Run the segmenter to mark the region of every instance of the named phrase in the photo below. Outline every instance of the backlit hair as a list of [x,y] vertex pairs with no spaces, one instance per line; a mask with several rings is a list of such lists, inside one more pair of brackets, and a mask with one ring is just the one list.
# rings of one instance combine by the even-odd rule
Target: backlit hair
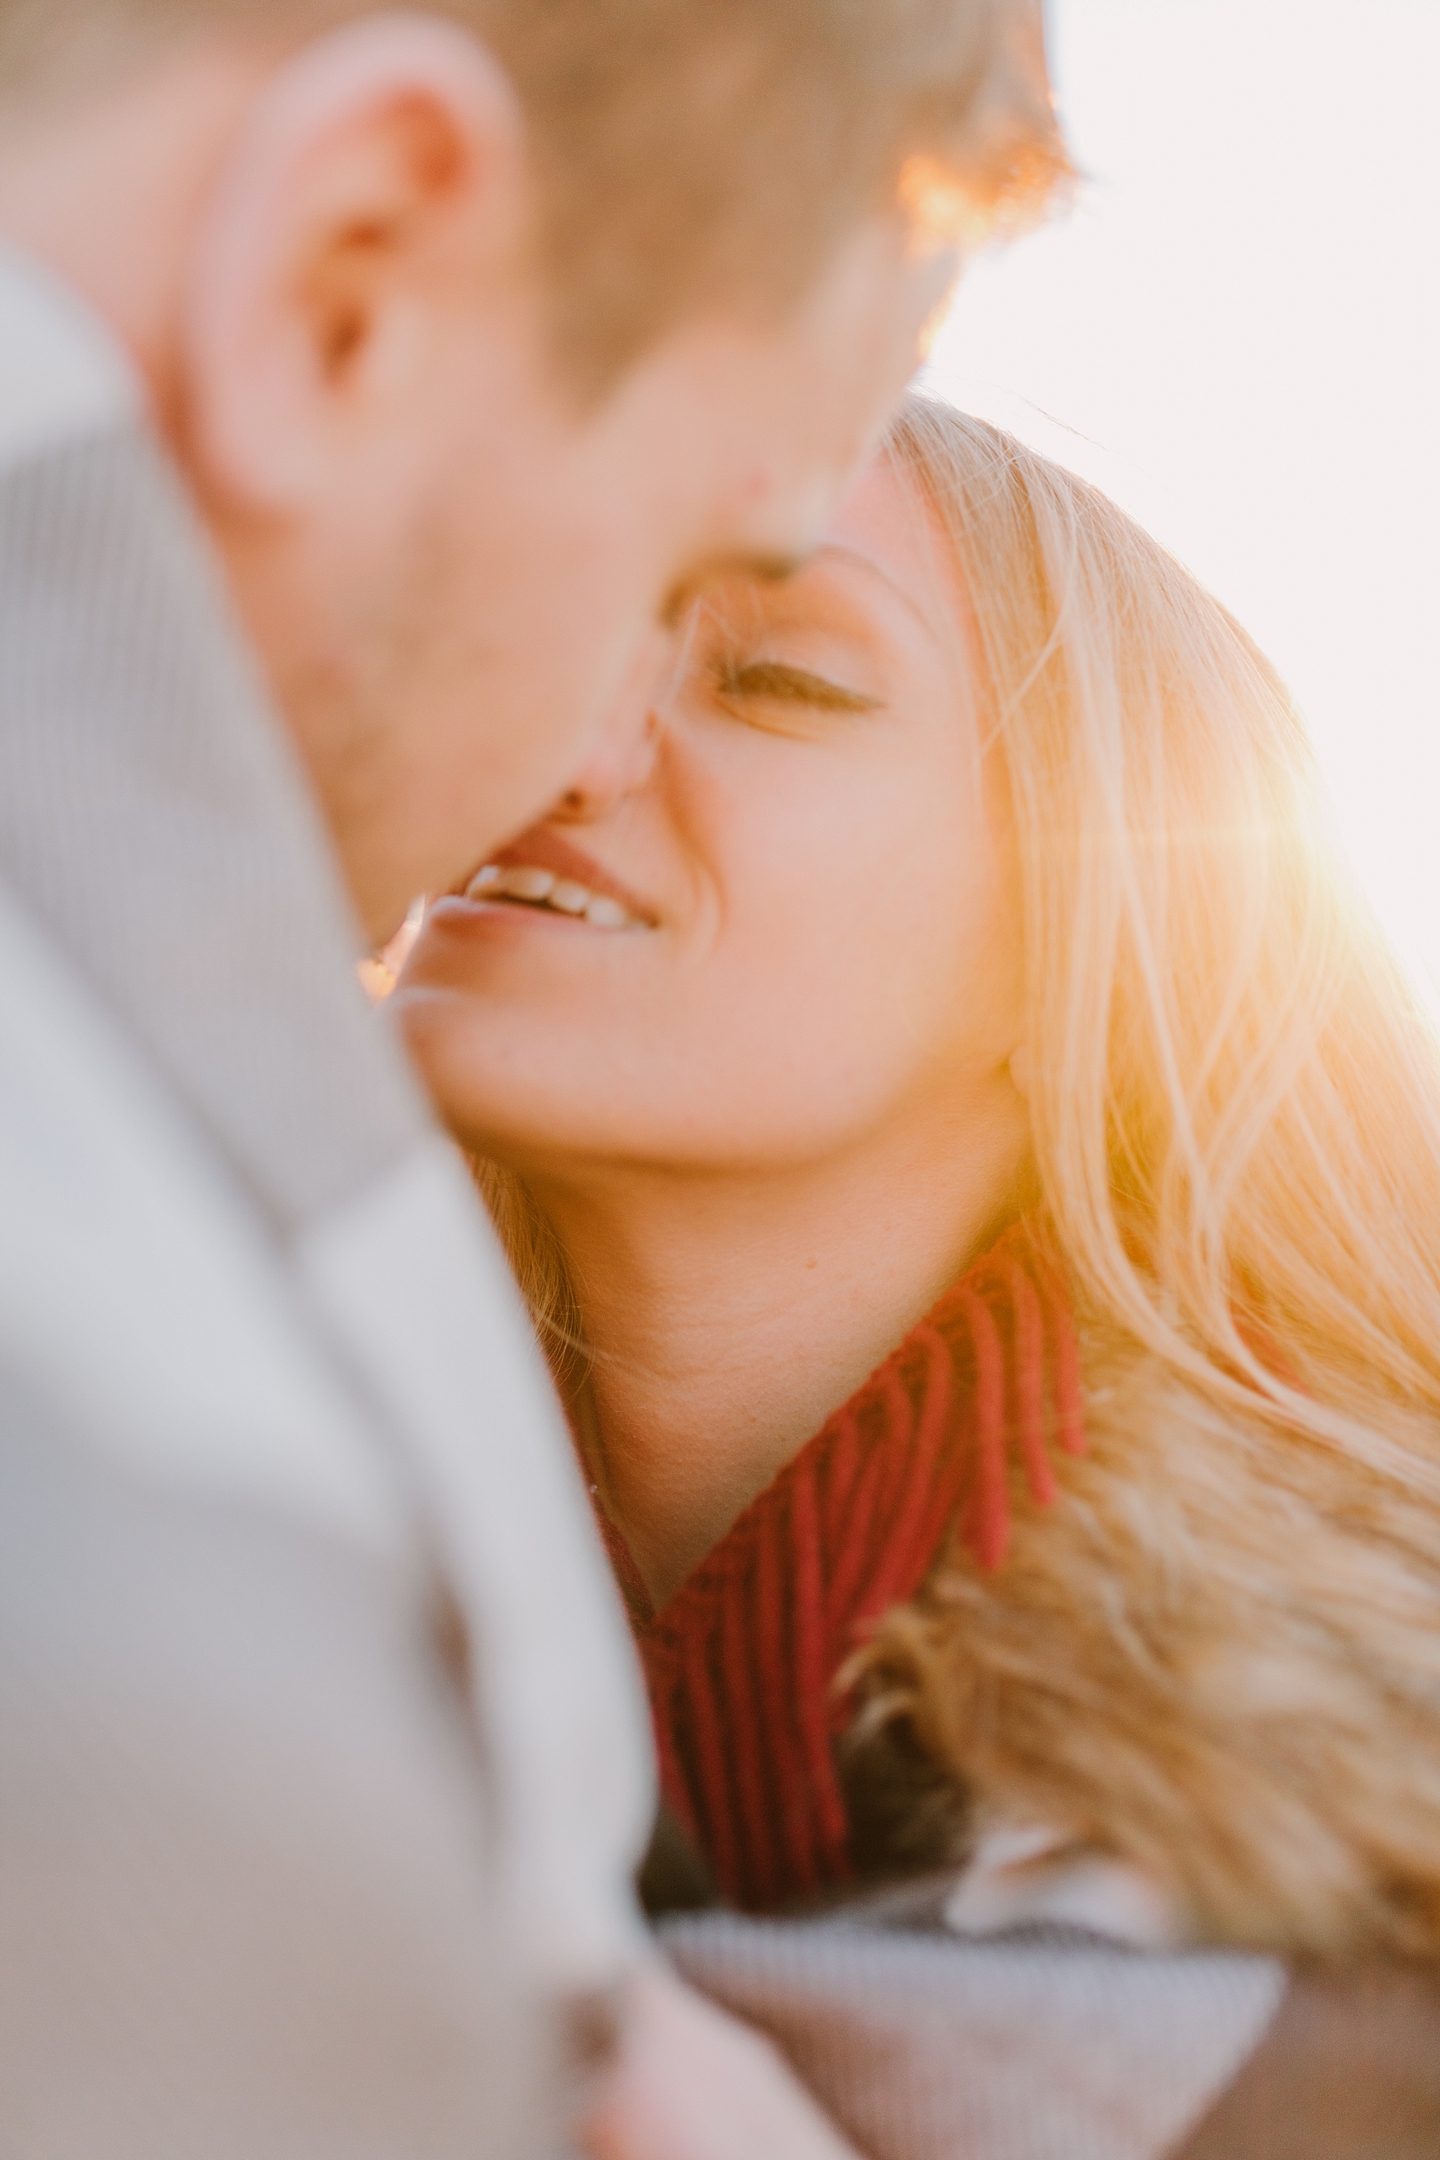
[[[540,241],[556,304],[555,340],[570,378],[593,395],[666,328],[708,309],[785,310],[816,279],[840,241],[872,211],[897,206],[927,238],[946,223],[973,241],[1038,216],[1069,169],[1046,80],[1040,0],[657,0],[425,0],[426,9],[475,30],[511,72],[526,113],[540,202]],[[292,43],[384,8],[384,0],[0,0],[0,110],[95,85],[173,45],[219,34]]]
[[977,1822],[990,1813],[1059,1822],[1171,1884],[1204,1934],[1292,1951],[1440,1950],[1440,1057],[1434,1036],[1336,849],[1306,735],[1282,683],[1243,631],[1185,570],[1097,491],[984,424],[916,397],[894,427],[890,453],[937,518],[954,558],[1013,814],[1024,911],[1031,1111],[1040,1190],[1075,1288],[1087,1385],[1088,1460],[1062,1463],[1060,1502],[1039,1510],[1017,1481],[1011,1554],[992,1576],[955,1554],[914,1606],[892,1616],[856,1665],[870,1725],[900,1717],[970,1791]]

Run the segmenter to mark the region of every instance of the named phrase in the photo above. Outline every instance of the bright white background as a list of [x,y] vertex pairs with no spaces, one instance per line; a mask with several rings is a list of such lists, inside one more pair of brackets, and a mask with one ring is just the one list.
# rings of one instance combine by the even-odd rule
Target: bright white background
[[1051,0],[1051,57],[1074,150],[1088,181],[1073,215],[971,270],[932,359],[931,386],[1099,483],[1191,566],[1252,631],[1296,691],[1321,751],[1343,835],[1376,905],[1432,1008],[1440,1011],[1440,70],[1440,0]]

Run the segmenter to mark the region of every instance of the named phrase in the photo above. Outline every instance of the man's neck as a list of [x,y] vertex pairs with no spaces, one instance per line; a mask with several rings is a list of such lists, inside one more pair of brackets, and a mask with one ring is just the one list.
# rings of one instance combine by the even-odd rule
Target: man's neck
[[740,1513],[897,1344],[1001,1223],[1016,1189],[1025,1142],[1014,1093],[997,1082],[993,1098],[960,1134],[953,1125],[885,1136],[851,1155],[776,1175],[630,1171],[528,1181],[564,1249],[593,1359],[591,1473],[655,1600],[664,1602]]

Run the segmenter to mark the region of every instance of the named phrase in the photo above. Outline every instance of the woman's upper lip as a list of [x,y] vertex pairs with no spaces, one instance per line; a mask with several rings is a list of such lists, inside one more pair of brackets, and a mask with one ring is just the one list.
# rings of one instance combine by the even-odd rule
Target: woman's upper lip
[[595,895],[613,899],[640,921],[652,926],[659,920],[655,908],[606,868],[551,827],[542,825],[534,828],[511,843],[486,855],[481,863],[475,865],[457,891],[462,895],[479,869],[490,863],[506,869],[532,865],[583,885]]

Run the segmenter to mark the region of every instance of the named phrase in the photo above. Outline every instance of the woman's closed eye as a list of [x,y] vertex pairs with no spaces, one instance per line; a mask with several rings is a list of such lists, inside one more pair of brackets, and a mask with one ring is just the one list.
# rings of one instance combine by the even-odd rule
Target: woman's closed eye
[[862,714],[878,710],[881,700],[849,688],[832,679],[789,663],[757,659],[743,664],[726,661],[717,672],[717,688],[722,699],[747,706],[790,708],[797,719],[807,712]]

